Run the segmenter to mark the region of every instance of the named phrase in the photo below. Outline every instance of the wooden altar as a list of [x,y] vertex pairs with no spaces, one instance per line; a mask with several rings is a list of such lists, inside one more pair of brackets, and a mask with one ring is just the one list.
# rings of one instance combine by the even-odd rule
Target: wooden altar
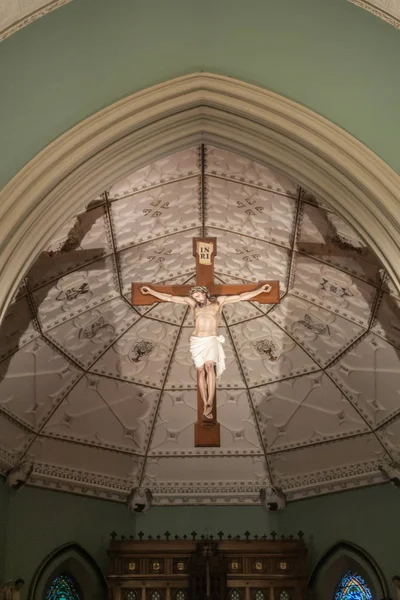
[[[172,538],[167,531],[167,539],[115,539],[115,533],[109,547],[110,567],[109,582],[110,600],[206,600],[205,589],[209,590],[209,600],[304,600],[306,596],[306,548],[302,538],[277,539],[276,534],[270,539],[264,538],[250,539],[249,534],[243,539],[223,539],[203,538],[182,539]],[[204,572],[204,585],[199,584],[199,575]]]

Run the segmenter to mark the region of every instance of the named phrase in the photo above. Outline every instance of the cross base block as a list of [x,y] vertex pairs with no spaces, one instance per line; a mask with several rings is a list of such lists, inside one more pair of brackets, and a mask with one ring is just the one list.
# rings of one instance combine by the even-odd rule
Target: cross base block
[[196,422],[194,426],[195,428],[194,436],[195,440],[194,447],[220,447],[220,424],[218,423],[204,424]]

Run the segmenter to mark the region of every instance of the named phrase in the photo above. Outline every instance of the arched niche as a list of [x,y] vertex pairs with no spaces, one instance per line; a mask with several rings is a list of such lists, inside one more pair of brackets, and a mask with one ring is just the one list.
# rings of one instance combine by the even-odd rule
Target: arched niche
[[330,205],[350,224],[378,256],[400,290],[400,176],[370,150],[343,130],[310,110],[267,90],[233,79],[213,74],[196,73],[157,85],[118,102],[87,119],[57,139],[28,163],[0,193],[0,321],[26,272],[57,230],[82,207],[86,201],[129,173],[166,155],[203,142],[233,151],[282,172]]
[[70,574],[77,583],[82,596],[86,600],[106,600],[108,587],[104,575],[92,557],[79,544],[73,543],[69,543],[58,548],[49,554],[42,562],[38,568],[32,580],[28,594],[28,600],[44,600],[46,591],[53,580],[58,576],[64,573]]
[[334,599],[336,589],[342,578],[349,571],[354,572],[361,576],[370,589],[372,593],[373,598],[379,600],[388,595],[388,587],[382,572],[377,564],[372,557],[361,548],[347,541],[340,541],[329,549],[322,557],[314,569],[310,577],[308,586],[310,599],[315,600],[321,600]]

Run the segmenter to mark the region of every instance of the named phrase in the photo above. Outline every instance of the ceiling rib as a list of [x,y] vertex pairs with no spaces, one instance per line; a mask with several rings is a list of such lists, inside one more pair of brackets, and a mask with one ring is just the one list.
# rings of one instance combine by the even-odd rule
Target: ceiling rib
[[[119,255],[117,251],[116,238],[114,227],[112,214],[107,190],[104,193],[106,214],[105,212],[106,220],[106,231],[108,231],[112,249],[114,256],[116,271],[116,275],[118,284],[118,288],[120,296],[124,299],[123,288],[122,283],[120,263],[120,259]],[[133,307],[136,312],[140,314],[135,307]]]

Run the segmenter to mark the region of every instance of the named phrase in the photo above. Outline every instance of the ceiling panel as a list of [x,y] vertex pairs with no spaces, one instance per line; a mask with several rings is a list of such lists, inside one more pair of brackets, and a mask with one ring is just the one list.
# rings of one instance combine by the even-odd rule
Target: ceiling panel
[[243,183],[254,185],[268,190],[297,198],[298,194],[298,187],[289,179],[284,175],[271,170],[267,167],[246,158],[223,149],[212,146],[207,146],[205,153],[205,173],[213,175],[217,175],[221,177]]
[[380,303],[380,305],[373,323],[372,330],[400,349],[400,299],[387,293],[383,293]]
[[[118,249],[122,249],[136,244],[149,241],[167,235],[180,232],[197,227],[201,221],[200,188],[200,177],[193,177],[157,187],[114,202],[111,206],[112,221],[115,233],[115,238]],[[130,225],[135,222],[135,229]]]
[[328,372],[337,383],[345,394],[354,404],[372,427],[377,427],[398,411],[400,403],[400,372],[399,351],[378,336],[371,334],[356,345],[333,366],[329,368]]
[[206,229],[206,236],[217,236],[217,255],[215,259],[215,269],[219,274],[242,278],[250,281],[279,280],[281,292],[286,289],[290,254],[288,249],[269,243],[244,236],[220,231],[211,227]]
[[52,329],[46,333],[46,337],[50,340],[63,352],[69,356],[81,366],[88,369],[105,351],[115,341],[137,321],[140,317],[127,302],[118,297],[95,308],[87,311]]
[[82,375],[82,371],[70,363],[58,352],[47,344],[41,339],[36,339],[11,356],[10,360],[3,361],[0,365],[0,384],[1,388],[0,403],[0,408],[17,417],[32,427],[37,428],[41,426],[63,398]]
[[256,424],[253,417],[252,409],[245,390],[236,390],[218,389],[217,401],[218,419],[221,425],[221,448],[208,449],[204,448],[193,448],[193,426],[197,419],[197,392],[193,390],[169,390],[164,392],[157,421],[155,425],[149,456],[180,456],[184,454],[188,456],[210,454],[214,455],[227,454],[243,455],[252,454],[263,455]]
[[221,491],[231,486],[236,488],[243,484],[252,483],[261,487],[267,479],[264,457],[250,456],[234,456],[230,457],[212,456],[195,456],[191,457],[154,457],[148,458],[145,469],[145,480],[149,485],[162,486],[170,483],[172,493],[179,493],[180,487],[186,494],[191,487],[204,490],[216,483]]
[[23,453],[28,444],[33,440],[35,435],[32,430],[25,427],[21,427],[21,425],[8,415],[2,412],[0,406],[0,447],[12,455],[15,462],[17,462],[19,458]]
[[327,480],[338,481],[363,475],[365,471],[378,471],[378,465],[385,455],[383,447],[372,433],[357,437],[318,445],[317,448],[310,447],[278,453],[268,457],[274,478],[285,489],[321,483]]
[[121,450],[132,453],[144,453],[149,435],[149,429],[154,417],[160,391],[89,374],[83,377],[54,413],[42,430],[42,434],[73,441],[77,441],[95,446]]
[[296,209],[296,201],[289,197],[251,186],[241,185],[211,176],[206,178],[207,200],[205,206],[207,217],[207,222],[210,226],[237,233],[246,234],[252,237],[278,244],[286,247],[290,247]]
[[126,482],[126,487],[133,486],[137,483],[143,459],[137,456],[73,442],[40,436],[34,441],[27,454],[27,458],[37,464],[38,471],[44,473],[49,477],[63,478],[63,475],[79,483],[93,485],[99,485],[103,479],[103,485],[107,485],[107,478],[118,478]]
[[268,382],[318,370],[318,365],[297,345],[295,341],[267,317],[262,317],[233,326],[231,328],[234,343],[239,356],[247,383],[251,388]]
[[111,200],[120,199],[145,189],[191,176],[196,174],[200,174],[199,147],[193,147],[166,157],[160,160],[150,164],[137,171],[134,171],[129,175],[112,186],[108,191],[108,196]]
[[352,322],[334,313],[291,294],[286,296],[280,304],[275,306],[268,314],[270,318],[287,332],[321,366],[325,366],[340,355],[363,334],[366,330]]
[[251,393],[256,410],[257,418],[261,427],[268,452],[272,452],[307,445],[313,446],[332,439],[352,436],[370,431],[369,427],[364,420],[327,375],[323,371],[305,375],[253,389]]
[[104,206],[93,208],[89,205],[86,211],[80,214],[74,219],[63,227],[45,250],[41,252],[28,275],[29,288],[34,289],[71,271],[88,264],[111,252],[112,248],[109,232],[109,226]]
[[161,388],[163,384],[179,332],[179,328],[170,324],[148,319],[142,318],[115,342],[112,346],[96,363],[91,370],[96,373],[106,375],[124,380]]
[[72,317],[78,315],[91,308],[118,296],[118,286],[115,257],[109,256],[61,277],[60,279],[40,288],[33,292],[32,297],[41,327],[45,331],[68,320]]
[[187,232],[168,236],[124,250],[119,253],[121,268],[121,274],[124,293],[130,293],[131,282],[164,282],[172,278],[184,276],[189,279],[195,267],[195,260],[193,256],[193,237],[200,236],[200,230],[197,228]]
[[317,207],[302,203],[300,214],[300,220],[297,238],[296,250],[309,254],[325,262],[338,267],[351,275],[355,275],[360,278],[375,285],[380,284],[380,272],[381,266],[376,256],[356,234],[352,228],[333,212],[324,211]]
[[14,351],[20,348],[39,336],[39,332],[36,321],[32,313],[27,296],[24,296],[10,304],[1,325],[0,332],[0,361],[7,357]]
[[342,271],[324,263],[296,253],[293,266],[291,290],[293,294],[340,315],[363,327],[368,327],[371,318],[377,293],[377,289],[373,286]]

